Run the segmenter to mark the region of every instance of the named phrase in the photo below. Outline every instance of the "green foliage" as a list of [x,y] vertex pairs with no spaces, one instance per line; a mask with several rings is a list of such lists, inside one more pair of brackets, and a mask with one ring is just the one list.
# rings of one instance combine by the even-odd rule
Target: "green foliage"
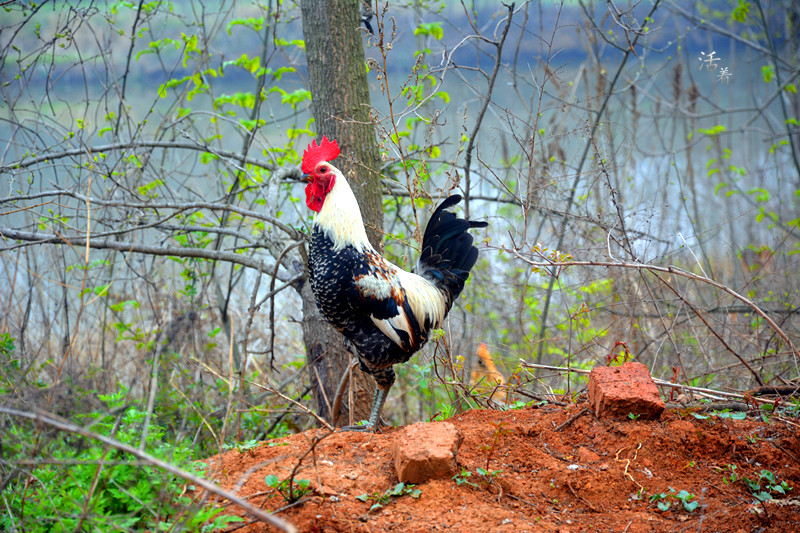
[[735,21],[740,23],[744,23],[749,13],[751,7],[750,3],[743,0],[739,0],[737,6],[732,10],[731,14],[731,18]]
[[485,488],[486,487],[493,482],[495,478],[501,474],[503,470],[489,470],[478,467],[475,472],[480,476],[479,482],[481,485],[470,480],[472,479],[473,473],[465,468],[463,466],[461,472],[454,475],[452,478],[458,486],[465,485],[475,488],[480,488],[482,484]]
[[[180,526],[191,531],[210,531],[222,528],[241,518],[222,515],[224,508],[194,506],[183,480],[147,464],[140,464],[135,457],[93,441],[62,434],[43,441],[40,428],[12,425],[4,439],[5,459],[12,464],[34,457],[43,459],[15,474],[4,492],[7,512],[0,516],[0,529],[6,531],[19,530],[43,532],[84,530],[99,531],[118,531],[122,528],[141,530],[163,530]],[[132,446],[139,446],[146,414],[126,398],[127,391],[122,390],[115,394],[99,396],[108,408],[108,412],[93,412],[79,417],[96,432]],[[193,461],[193,444],[189,439],[173,444],[165,439],[166,429],[151,423],[148,427],[144,450],[148,453],[196,475],[203,475],[207,465]]]
[[432,37],[437,40],[441,40],[443,36],[442,22],[434,22],[432,23],[423,23],[418,26],[414,31],[414,35],[424,35]]
[[236,26],[241,26],[252,30],[256,32],[260,32],[264,25],[264,17],[260,17],[256,18],[250,17],[246,19],[236,19],[228,23],[226,30],[228,35],[232,35],[231,29]]
[[16,339],[10,336],[9,332],[0,333],[0,355],[2,355],[4,359],[6,358],[11,359],[16,348],[15,343]]
[[742,476],[742,481],[750,491],[758,500],[765,501],[774,499],[775,496],[784,496],[793,489],[785,480],[778,482],[773,472],[769,470],[762,469],[759,474],[759,478],[751,479],[746,476]]
[[666,511],[670,509],[672,505],[671,499],[677,500],[681,502],[685,511],[690,512],[690,513],[697,509],[699,502],[694,500],[695,496],[684,489],[676,493],[675,488],[669,487],[670,493],[661,493],[655,494],[649,497],[650,503],[655,503],[659,510]]
[[691,413],[696,418],[702,420],[710,418],[712,415],[722,419],[742,420],[746,419],[747,413],[743,411],[732,411],[729,409],[725,409],[721,411],[715,411],[710,415],[706,415],[698,413]]
[[784,404],[782,411],[784,415],[797,418],[800,417],[800,398],[794,396],[789,399],[788,403]]
[[459,473],[455,474],[452,478],[456,483],[458,485],[468,485],[478,489],[478,485],[468,479],[472,477],[472,472],[463,467],[460,475]]
[[306,479],[296,479],[292,476],[281,481],[276,475],[270,474],[265,477],[265,483],[270,487],[276,490],[284,499],[288,503],[294,503],[311,491],[310,486],[310,480]]
[[764,65],[761,69],[762,76],[765,83],[771,83],[775,77],[775,69],[773,65]]
[[401,482],[382,493],[381,492],[365,493],[356,497],[359,501],[366,502],[371,501],[375,502],[369,509],[370,512],[381,508],[391,502],[393,498],[398,498],[405,495],[408,495],[415,499],[420,497],[421,491],[412,484],[406,484]]
[[483,475],[488,475],[490,462],[493,454],[501,438],[512,433],[512,430],[505,428],[506,422],[502,421],[491,421],[490,424],[494,428],[492,433],[490,442],[482,444],[479,449],[487,453],[486,462],[486,469],[479,469],[479,473],[483,470]]
[[489,470],[478,467],[475,472],[484,477],[490,482],[502,472],[502,470]]
[[438,421],[450,419],[454,415],[456,411],[455,406],[451,403],[442,403],[440,412],[434,419]]
[[251,439],[243,442],[235,442],[231,444],[226,444],[222,447],[227,450],[234,449],[241,453],[245,453],[261,445],[263,443],[259,440],[255,439]]
[[706,135],[710,137],[714,137],[723,133],[727,131],[726,127],[723,125],[716,125],[711,128],[700,128],[697,130],[701,133]]
[[723,482],[727,485],[735,482],[740,479],[736,471],[738,466],[731,464],[727,464],[727,470],[718,467],[714,467],[721,472],[729,472],[729,474],[723,476]]

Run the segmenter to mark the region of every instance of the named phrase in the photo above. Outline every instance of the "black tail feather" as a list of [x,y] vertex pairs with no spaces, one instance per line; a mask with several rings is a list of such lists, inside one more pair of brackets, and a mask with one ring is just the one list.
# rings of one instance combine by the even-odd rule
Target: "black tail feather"
[[478,250],[473,244],[473,236],[467,232],[472,228],[479,228],[488,226],[487,222],[471,221],[458,217],[447,209],[459,203],[463,197],[459,195],[453,195],[443,201],[434,212],[424,232],[422,244],[422,252],[415,270],[420,275],[427,278],[441,289],[445,291],[448,297],[448,308],[461,292],[478,257]]

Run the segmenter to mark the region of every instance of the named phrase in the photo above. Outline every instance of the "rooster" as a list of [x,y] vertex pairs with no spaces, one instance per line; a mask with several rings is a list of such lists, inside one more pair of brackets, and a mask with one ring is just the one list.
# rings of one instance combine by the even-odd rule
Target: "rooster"
[[405,271],[385,259],[369,243],[357,201],[342,172],[329,163],[340,154],[338,144],[323,137],[319,145],[314,140],[304,152],[301,166],[306,182],[306,204],[315,214],[311,229],[308,270],[312,291],[322,315],[352,343],[359,361],[361,370],[374,376],[377,385],[368,424],[364,426],[347,426],[347,430],[379,431],[381,412],[388,393],[395,380],[393,365],[405,362],[426,343],[431,329],[438,328],[461,292],[478,257],[478,251],[468,230],[488,226],[486,222],[467,221],[447,210],[461,201],[458,194],[445,199],[434,212],[424,232],[420,257],[412,272]]

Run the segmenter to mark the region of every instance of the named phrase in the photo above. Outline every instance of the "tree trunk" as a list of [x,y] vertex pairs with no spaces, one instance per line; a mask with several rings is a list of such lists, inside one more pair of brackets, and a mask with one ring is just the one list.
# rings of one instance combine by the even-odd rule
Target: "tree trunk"
[[[370,241],[379,250],[383,225],[380,161],[374,129],[369,116],[370,104],[362,40],[365,34],[360,30],[360,0],[300,1],[312,100],[312,109],[319,135],[338,140],[342,155],[335,162],[348,179],[361,208]],[[346,350],[343,337],[325,321],[316,307],[309,284],[305,283],[301,291],[304,315],[303,330],[311,381],[317,412],[337,426],[369,418],[374,387],[373,380],[355,368],[351,376],[350,389],[338,387],[354,356]],[[340,410],[334,421],[330,409],[334,405],[338,389],[343,392]]]

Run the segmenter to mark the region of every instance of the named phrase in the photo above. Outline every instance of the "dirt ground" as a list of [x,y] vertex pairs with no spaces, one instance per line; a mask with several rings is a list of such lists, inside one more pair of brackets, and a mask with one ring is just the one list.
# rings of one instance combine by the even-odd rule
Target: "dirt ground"
[[[396,492],[401,495],[384,497],[382,506],[372,509],[377,498],[398,485],[390,447],[398,429],[388,428],[381,434],[333,433],[319,441],[310,453],[314,440],[330,433],[319,429],[267,442],[247,450],[234,450],[210,459],[219,482],[227,489],[239,488],[239,494],[257,506],[278,511],[278,516],[306,532],[339,531],[368,532],[393,531],[423,532],[450,529],[457,531],[528,531],[561,532],[586,531],[640,532],[684,531],[719,532],[800,531],[800,437],[797,420],[774,417],[768,424],[749,416],[745,421],[711,416],[700,420],[687,410],[667,409],[658,421],[596,419],[592,412],[583,412],[585,403],[565,407],[549,406],[507,411],[471,411],[449,419],[464,436],[457,456],[459,478],[435,480]],[[295,478],[309,480],[310,492],[287,509],[287,500],[264,481],[270,473],[285,481],[303,456]],[[742,479],[759,480],[762,471],[770,471],[775,479],[761,478],[761,489],[772,493],[776,499],[761,503]],[[244,532],[271,531],[268,526],[248,521],[244,524],[231,524],[231,530]],[[684,499],[691,510],[684,508],[681,490],[693,495]],[[782,484],[787,494],[768,487]],[[228,513],[241,512],[230,505]]]

